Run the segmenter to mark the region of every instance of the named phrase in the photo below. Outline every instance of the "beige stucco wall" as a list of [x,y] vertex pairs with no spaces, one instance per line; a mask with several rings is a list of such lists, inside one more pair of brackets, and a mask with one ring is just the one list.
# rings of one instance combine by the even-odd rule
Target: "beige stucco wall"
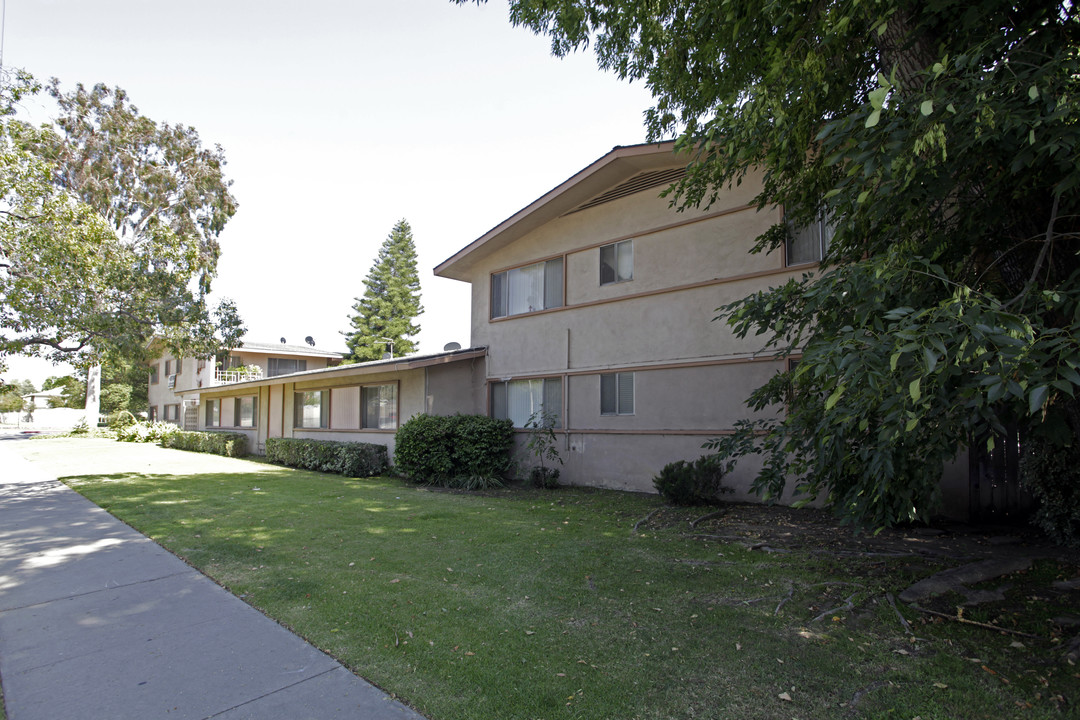
[[[656,493],[652,480],[666,464],[678,460],[693,460],[709,452],[701,447],[711,437],[704,434],[664,434],[632,435],[580,432],[559,433],[559,450],[564,463],[561,467],[560,483],[572,485],[583,485],[630,491]],[[760,501],[758,497],[750,492],[750,485],[761,466],[757,458],[747,458],[722,483],[735,493],[724,495],[725,499],[740,501]],[[523,447],[527,435],[520,433],[518,437],[518,457],[524,466],[535,464]]]
[[[757,190],[757,178],[752,178],[722,194],[710,209],[676,213],[655,188],[556,219],[476,261],[472,273],[472,344],[488,346],[488,378],[510,378],[588,369],[615,369],[639,364],[674,363],[747,357],[761,350],[759,338],[737,339],[724,322],[714,322],[717,308],[770,285],[779,285],[800,271],[785,270],[781,253],[751,254],[756,237],[780,219],[779,210],[747,208]],[[491,273],[564,254],[565,306],[537,313],[490,319]],[[634,263],[632,280],[602,286],[599,281],[599,245],[629,238],[633,241]]]
[[482,357],[470,360],[431,366],[426,368],[427,396],[425,412],[435,415],[472,414],[486,414],[486,360]]
[[[395,430],[345,429],[332,427],[323,429],[294,427],[294,396],[296,392],[339,389],[388,384],[397,384],[398,418],[399,425],[418,413],[451,414],[457,412],[479,412],[480,397],[485,390],[484,362],[482,357],[405,370],[389,370],[385,372],[370,372],[370,368],[358,367],[355,373],[339,370],[334,371],[335,378],[317,374],[287,376],[277,383],[272,379],[261,382],[218,387],[202,392],[199,420],[199,429],[238,432],[248,435],[252,452],[262,454],[267,437],[288,437],[383,444],[393,458]],[[205,403],[211,399],[221,399],[226,406],[232,398],[254,396],[259,397],[258,426],[252,429],[226,425],[228,414],[224,412],[222,427],[206,428]]]
[[565,426],[571,430],[596,430],[617,432],[692,431],[722,431],[731,429],[739,418],[764,416],[768,413],[752,413],[744,404],[751,389],[764,383],[782,369],[782,361],[769,360],[750,363],[719,364],[693,367],[666,367],[634,370],[634,413],[630,415],[602,415],[600,411],[600,374],[573,375],[567,378],[567,406],[564,412]]

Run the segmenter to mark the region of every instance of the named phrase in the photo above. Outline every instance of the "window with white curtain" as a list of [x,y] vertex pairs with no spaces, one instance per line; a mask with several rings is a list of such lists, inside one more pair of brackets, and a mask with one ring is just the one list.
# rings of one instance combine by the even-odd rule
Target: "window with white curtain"
[[220,413],[221,403],[221,399],[208,399],[205,405],[205,423],[206,427],[220,427],[221,423]]
[[257,396],[249,396],[234,399],[234,422],[236,426],[252,428],[256,426],[257,406]]
[[600,375],[601,402],[601,415],[634,415],[634,372],[619,372],[617,373],[606,373]]
[[397,429],[397,411],[396,384],[388,384],[384,385],[375,385],[362,387],[362,400],[363,414],[362,424],[364,428],[381,429]]
[[563,258],[555,259],[497,273],[491,275],[491,317],[495,318],[533,312],[562,306],[563,290]]
[[327,428],[329,424],[329,391],[321,391],[296,392],[294,396],[294,427],[303,428]]
[[561,427],[562,387],[561,378],[544,378],[492,383],[491,389],[491,415],[496,419],[511,419],[515,427],[523,427],[535,416],[539,418],[538,412],[546,412],[553,417],[553,427]]
[[626,240],[600,247],[600,284],[602,285],[628,281],[633,279],[633,245],[632,240]]

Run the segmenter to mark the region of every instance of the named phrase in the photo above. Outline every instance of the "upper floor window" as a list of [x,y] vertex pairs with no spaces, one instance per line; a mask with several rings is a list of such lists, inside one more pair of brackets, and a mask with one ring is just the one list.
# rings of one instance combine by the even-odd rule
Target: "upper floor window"
[[601,402],[601,415],[634,415],[634,372],[619,372],[617,373],[606,373],[600,375]]
[[150,366],[150,371],[149,380],[150,384],[158,384],[159,380],[159,364],[154,364]]
[[511,419],[515,427],[522,428],[532,419],[540,419],[540,413],[548,414],[553,420],[553,427],[561,427],[562,387],[561,378],[544,378],[491,383],[491,416],[497,419]]
[[172,375],[172,360],[165,360],[165,370],[164,372],[166,377]]
[[633,279],[633,240],[626,240],[600,247],[600,285],[627,281]]
[[306,359],[284,358],[269,358],[268,363],[268,377],[274,377],[276,376],[306,371]]
[[495,318],[520,314],[563,306],[563,258],[557,258],[542,262],[493,274],[491,278],[491,317]]
[[830,218],[826,216],[806,226],[790,226],[788,239],[786,245],[786,264],[789,266],[815,262],[819,262],[824,256],[830,244],[835,233],[835,228]]
[[184,371],[182,370],[183,364],[183,358],[178,358],[176,361],[175,374],[180,375]]

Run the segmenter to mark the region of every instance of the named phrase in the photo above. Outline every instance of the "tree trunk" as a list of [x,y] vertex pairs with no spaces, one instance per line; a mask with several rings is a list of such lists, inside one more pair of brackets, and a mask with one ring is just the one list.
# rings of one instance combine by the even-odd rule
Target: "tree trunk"
[[87,369],[87,385],[85,409],[85,421],[88,428],[92,429],[97,427],[100,410],[101,365],[94,365]]

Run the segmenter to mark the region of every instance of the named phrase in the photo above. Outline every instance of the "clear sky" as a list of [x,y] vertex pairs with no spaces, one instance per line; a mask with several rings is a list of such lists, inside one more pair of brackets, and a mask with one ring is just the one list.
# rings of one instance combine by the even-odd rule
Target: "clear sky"
[[[220,236],[222,251],[214,295],[235,299],[251,340],[300,342],[310,334],[324,348],[342,350],[351,307],[384,239],[398,220],[407,219],[413,229],[422,284],[421,352],[436,352],[449,342],[469,343],[469,298],[466,284],[433,277],[433,267],[615,146],[644,142],[643,114],[651,99],[641,83],[629,84],[599,70],[591,52],[560,60],[551,56],[548,39],[510,25],[505,0],[458,6],[443,0],[6,0],[3,63],[43,78],[58,77],[65,88],[100,83],[124,88],[143,114],[155,120],[195,126],[205,145],[221,144],[240,209]],[[40,380],[61,370],[10,358],[7,377]]]

